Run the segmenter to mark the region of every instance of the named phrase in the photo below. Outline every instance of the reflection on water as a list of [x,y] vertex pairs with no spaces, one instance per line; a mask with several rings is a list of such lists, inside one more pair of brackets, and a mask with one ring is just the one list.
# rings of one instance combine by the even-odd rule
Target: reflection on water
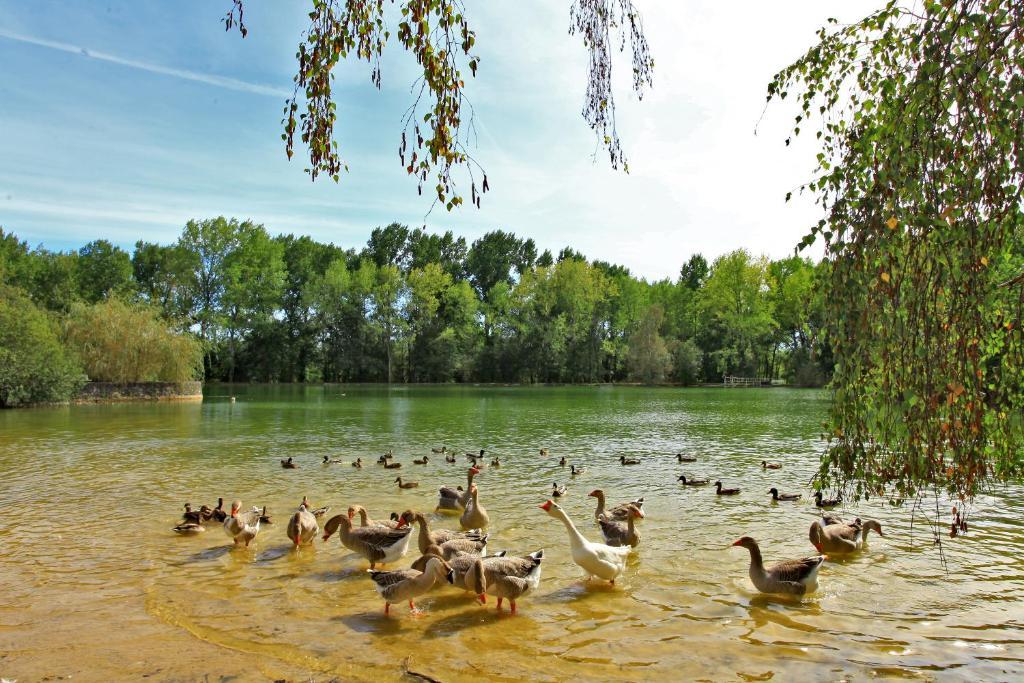
[[[842,514],[880,519],[887,538],[871,537],[868,553],[825,564],[816,594],[798,599],[757,594],[746,577],[748,553],[728,545],[744,533],[759,539],[767,560],[811,554],[806,530],[816,515],[812,502],[771,505],[768,487],[799,491],[815,470],[819,425],[825,406],[819,393],[781,390],[690,390],[625,388],[214,387],[204,403],[83,406],[0,413],[0,506],[0,676],[25,680],[72,675],[75,680],[240,678],[398,680],[405,666],[443,680],[688,679],[796,680],[883,677],[1013,679],[1024,673],[1024,580],[1021,490],[1007,490],[977,504],[970,535],[946,543],[947,574],[920,518],[912,530],[910,511],[868,503]],[[421,599],[425,614],[414,619],[400,606],[386,619],[361,560],[334,540],[294,551],[285,537],[286,518],[304,496],[337,512],[361,502],[375,518],[408,508],[433,509],[437,487],[465,482],[465,453],[483,447],[503,461],[476,480],[492,521],[490,549],[524,553],[545,549],[541,589],[521,601],[516,618],[474,603],[469,595],[446,587]],[[538,509],[554,481],[570,486],[561,503],[590,538],[599,539],[588,491],[601,486],[612,503],[646,495],[643,542],[619,586],[585,582],[570,558],[564,527]],[[214,504],[219,496],[269,508],[274,520],[248,549],[234,549],[216,524],[194,537],[178,537],[171,532],[184,502]],[[742,495],[719,500],[709,488],[683,488],[674,481],[680,472],[743,487]],[[404,464],[400,474],[421,483],[419,489],[399,490],[374,460],[390,447]],[[425,467],[410,462],[441,444],[456,449],[457,466],[435,455]],[[324,454],[347,461],[361,455],[365,468],[319,464]],[[574,480],[557,463],[562,455],[588,471]],[[676,464],[677,450],[698,456],[696,464]],[[620,467],[620,454],[641,458],[641,466]],[[290,454],[301,466],[283,471],[277,462]],[[762,459],[781,461],[782,471],[762,471]],[[455,517],[434,518],[437,527],[458,525]]]

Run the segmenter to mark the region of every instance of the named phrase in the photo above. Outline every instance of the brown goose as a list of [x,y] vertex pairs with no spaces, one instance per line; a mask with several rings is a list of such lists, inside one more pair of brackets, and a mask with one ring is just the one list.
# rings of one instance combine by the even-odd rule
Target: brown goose
[[630,505],[628,509],[627,522],[625,523],[603,518],[598,520],[602,535],[607,545],[614,547],[626,546],[637,547],[641,540],[640,535],[635,528],[635,520],[640,518],[640,511],[636,506]]
[[418,547],[421,553],[426,554],[431,545],[441,546],[450,542],[458,541],[465,542],[447,547],[448,552],[457,551],[479,553],[486,544],[486,536],[478,530],[460,532],[443,529],[430,530],[427,518],[421,513],[410,510],[406,510],[400,517],[399,524],[404,525],[419,524]]
[[385,600],[385,614],[389,614],[389,609],[392,603],[408,601],[411,613],[418,614],[419,610],[415,607],[414,599],[428,592],[442,578],[453,584],[454,573],[451,567],[442,559],[432,555],[427,561],[422,572],[415,569],[407,569],[392,571],[375,571],[371,569],[369,573],[377,591]]
[[307,509],[304,497],[303,502],[290,519],[287,528],[287,536],[293,543],[295,547],[304,544],[312,543],[315,539],[319,531],[319,525],[314,515]]
[[460,518],[460,524],[464,530],[483,529],[489,525],[489,518],[487,512],[480,503],[478,497],[478,488],[475,484],[470,487],[470,500]]
[[464,509],[465,505],[468,500],[468,490],[473,484],[473,478],[481,471],[475,467],[470,467],[467,474],[467,486],[464,492],[461,487],[452,488],[450,487],[441,487],[439,490],[439,499],[436,508],[438,510],[460,511]]
[[697,458],[694,456],[684,455],[678,452],[676,456],[679,463],[692,463],[697,461]]
[[817,573],[827,556],[823,555],[779,562],[768,568],[764,567],[761,554],[756,541],[747,535],[736,541],[731,545],[748,548],[750,555],[749,575],[752,582],[759,591],[765,593],[779,593],[799,595],[815,591],[817,587]]
[[476,594],[482,603],[486,603],[486,593],[497,598],[497,611],[501,611],[503,599],[509,599],[511,614],[515,614],[517,609],[517,600],[538,587],[541,575],[541,564],[544,552],[541,550],[525,557],[510,557],[476,558],[463,580],[466,588]]
[[415,488],[419,486],[419,482],[403,482],[402,477],[397,477],[395,481],[398,485],[400,489],[410,489]]
[[763,469],[770,469],[777,470],[783,468],[781,463],[762,461],[762,465]]
[[289,469],[297,469],[298,465],[293,462],[293,458],[290,456],[285,460],[281,460],[280,463],[282,468]]
[[833,499],[824,499],[821,491],[816,491],[814,496],[815,500],[815,506],[824,509],[836,507],[842,503],[842,499],[841,496]]
[[736,495],[740,493],[740,488],[723,488],[721,481],[716,481],[715,483],[717,495]]
[[354,528],[346,515],[338,514],[325,523],[323,536],[324,542],[337,530],[341,542],[345,547],[361,555],[369,561],[371,570],[378,563],[391,563],[403,556],[407,549],[412,528],[394,529],[377,526],[360,527]]
[[821,517],[821,522],[823,526],[826,526],[836,524],[842,524],[844,523],[840,515],[836,513],[832,512],[822,512]]
[[357,513],[360,517],[361,522],[360,527],[377,526],[384,527],[392,529],[399,528],[399,516],[393,512],[389,520],[373,520],[368,517],[367,509],[360,505],[353,505],[348,508],[347,513],[349,520],[352,521]]
[[796,501],[802,499],[802,494],[784,493],[780,493],[777,488],[773,487],[768,491],[772,496],[773,502],[786,501]]
[[702,479],[688,478],[684,475],[680,475],[677,480],[683,483],[683,485],[690,486],[704,486],[710,483],[708,479]]
[[880,524],[874,520],[861,521],[858,517],[853,524],[832,524],[823,526],[822,522],[815,520],[809,530],[809,539],[818,551],[833,554],[848,554],[861,550],[865,547],[868,534],[872,530],[884,537]]
[[640,520],[645,517],[643,510],[644,496],[635,500],[620,504],[605,511],[606,500],[604,491],[601,489],[595,489],[588,494],[589,497],[595,497],[597,500],[597,507],[595,511],[595,519],[607,518],[622,521],[626,520],[629,514],[629,507],[632,505],[639,509],[640,513]]

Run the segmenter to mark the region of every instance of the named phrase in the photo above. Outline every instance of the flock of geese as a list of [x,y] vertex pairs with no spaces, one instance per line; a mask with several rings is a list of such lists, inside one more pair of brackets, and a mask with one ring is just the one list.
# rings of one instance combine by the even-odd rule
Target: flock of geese
[[[434,529],[425,514],[410,509],[384,520],[372,520],[363,505],[351,505],[346,512],[325,519],[330,507],[314,508],[305,497],[287,523],[286,534],[296,548],[313,543],[319,535],[325,543],[336,533],[342,545],[369,561],[369,576],[385,604],[385,615],[393,604],[407,602],[412,613],[418,613],[414,601],[444,581],[474,595],[484,604],[488,594],[496,598],[499,612],[506,598],[514,615],[518,600],[539,587],[544,550],[513,557],[504,552],[487,555],[489,516],[480,499],[480,490],[474,479],[486,467],[484,450],[465,454],[470,463],[465,486],[440,487],[434,512],[458,515],[460,530]],[[748,549],[750,557],[749,577],[760,592],[800,595],[817,590],[817,573],[830,554],[847,555],[864,549],[870,531],[883,535],[878,521],[857,519],[849,523],[827,510],[839,504],[841,499],[827,499],[818,491],[813,498],[822,515],[811,524],[807,537],[819,554],[765,566],[757,541],[746,535],[731,545]],[[551,497],[539,508],[565,526],[573,562],[583,569],[589,580],[595,578],[614,583],[624,572],[628,555],[642,542],[636,524],[645,518],[643,497],[608,507],[603,489],[593,489],[588,495],[596,499],[594,517],[603,542],[590,541],[553,499],[565,495],[568,487],[554,482]],[[205,532],[205,523],[219,523],[235,545],[249,546],[264,525],[273,524],[264,506],[243,511],[241,501],[232,502],[229,513],[223,510],[224,500],[219,498],[216,508],[204,505],[196,511],[186,502],[182,522],[172,529],[181,535]],[[377,570],[377,564],[392,565],[406,555],[415,525],[419,556],[408,569]],[[769,490],[773,502],[792,502],[801,499],[801,494],[783,493],[774,487]],[[390,450],[376,461],[384,469],[401,469]],[[680,475],[677,480],[687,487],[707,486],[711,481]],[[740,488],[726,488],[720,480],[714,482],[716,496],[740,495]],[[454,453],[444,447],[431,449],[448,463],[458,462]],[[418,487],[418,483],[397,476],[394,483],[404,490]],[[284,469],[296,469],[300,466],[290,457],[279,462]],[[640,460],[620,456],[620,465],[640,465]],[[781,470],[782,464],[762,461],[762,469]],[[696,462],[696,457],[676,454],[679,463]],[[324,455],[322,465],[345,464]],[[571,464],[571,476],[578,476],[586,470]],[[429,455],[412,461],[419,466],[429,463]],[[348,464],[363,468],[361,457]],[[490,467],[501,467],[500,459],[493,458]],[[539,450],[542,457],[549,455],[547,448]],[[558,463],[563,467],[568,463],[563,456]]]

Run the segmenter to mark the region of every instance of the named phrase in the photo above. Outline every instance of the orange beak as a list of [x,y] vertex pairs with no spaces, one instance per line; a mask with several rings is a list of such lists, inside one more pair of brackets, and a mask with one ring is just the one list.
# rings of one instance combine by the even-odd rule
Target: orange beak
[[348,518],[351,522],[353,520],[355,513],[355,512],[351,510],[349,511],[348,512]]
[[404,517],[402,517],[397,521],[396,528],[396,529],[400,529],[406,527],[407,523]]
[[816,551],[817,550],[820,554],[822,551],[822,546],[819,544],[815,544]]
[[539,506],[540,508],[541,509],[545,511],[549,511],[552,504],[552,500],[547,500],[545,503]]
[[474,475],[480,474],[481,472],[481,470],[475,467],[472,467],[471,470]]
[[593,491],[588,494],[588,497],[596,497],[596,491]]
[[741,544],[740,540],[738,540],[731,544],[733,546],[740,546]]

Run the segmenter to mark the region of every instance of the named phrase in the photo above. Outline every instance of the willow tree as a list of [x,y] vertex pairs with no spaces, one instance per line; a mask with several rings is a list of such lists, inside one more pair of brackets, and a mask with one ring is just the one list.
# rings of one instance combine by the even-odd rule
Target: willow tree
[[[833,20],[818,33],[818,43],[773,78],[767,100],[796,97],[799,107],[792,134],[813,128],[820,145],[814,177],[800,189],[815,196],[825,215],[800,245],[822,241],[830,268],[827,320],[836,360],[827,448],[818,476],[820,485],[841,488],[858,497],[885,496],[899,502],[935,490],[966,502],[996,483],[1019,478],[1024,470],[1021,443],[1024,378],[1022,371],[1021,305],[1024,300],[1021,185],[1024,174],[1024,4],[1018,0],[931,0],[906,6],[894,1],[855,24],[842,26]],[[960,514],[954,507],[953,534],[962,526]]]
[[[298,65],[292,96],[285,102],[282,137],[289,160],[295,152],[296,134],[309,153],[306,171],[313,180],[322,174],[338,182],[347,169],[333,131],[338,118],[333,89],[334,69],[341,60],[352,58],[369,63],[371,83],[380,90],[383,79],[381,56],[393,33],[402,47],[413,55],[423,72],[413,84],[413,101],[404,114],[398,150],[401,164],[416,181],[419,194],[425,189],[450,211],[464,203],[465,186],[468,182],[470,202],[477,206],[490,185],[483,167],[469,152],[474,133],[472,107],[466,93],[465,73],[475,78],[482,61],[475,51],[477,37],[461,0],[312,0],[309,21],[296,54]],[[641,16],[630,0],[573,0],[570,5],[570,34],[580,36],[589,54],[589,71],[582,115],[608,154],[612,168],[629,168],[616,125],[612,72],[614,53],[630,47],[633,89],[640,98],[652,83],[654,63],[644,34]],[[233,0],[224,21],[226,30],[237,27],[243,38],[248,34],[244,21],[244,0]],[[398,5],[399,16],[385,10]]]

